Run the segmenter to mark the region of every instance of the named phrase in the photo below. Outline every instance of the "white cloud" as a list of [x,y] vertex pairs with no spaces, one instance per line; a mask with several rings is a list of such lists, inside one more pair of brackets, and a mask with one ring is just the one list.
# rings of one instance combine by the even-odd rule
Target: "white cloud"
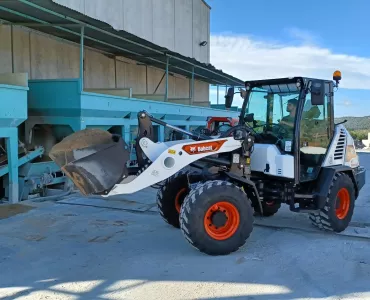
[[338,102],[336,102],[336,104],[342,106],[349,107],[353,105],[352,101],[348,99],[344,99]]
[[288,33],[301,41],[298,45],[285,44],[273,41],[263,41],[247,36],[241,36],[229,34],[211,35],[211,63],[217,68],[222,70],[243,80],[296,76],[301,76],[314,77],[326,79],[332,79],[333,72],[338,69],[342,72],[342,79],[340,87],[344,88],[359,89],[370,89],[370,78],[369,74],[370,66],[370,58],[353,56],[334,52],[329,49],[318,46],[314,44],[315,39],[313,35],[304,31],[297,29],[288,29]]
[[288,37],[292,38],[295,41],[307,46],[308,45],[313,45],[317,43],[321,39],[310,31],[294,27],[293,27],[283,30],[287,33]]

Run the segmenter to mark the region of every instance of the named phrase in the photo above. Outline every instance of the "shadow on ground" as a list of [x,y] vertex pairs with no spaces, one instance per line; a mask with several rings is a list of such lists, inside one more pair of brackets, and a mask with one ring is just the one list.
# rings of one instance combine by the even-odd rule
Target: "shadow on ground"
[[192,248],[183,237],[180,231],[164,223],[158,215],[135,214],[119,211],[57,204],[0,221],[1,244],[0,249],[0,299],[29,299],[41,299],[48,296],[52,299],[258,299],[323,299],[348,295],[349,299],[356,299],[354,294],[365,293],[369,298],[370,257],[367,250],[370,245],[367,241],[336,236],[256,228],[245,246],[236,253],[226,256],[213,257],[205,255]]
[[179,230],[168,226],[157,214],[133,213],[103,208],[58,204],[46,205],[0,221],[0,299],[96,299],[239,299],[271,300],[275,299],[370,299],[370,269],[369,240],[327,234],[256,227],[246,245],[237,252],[227,256],[212,257],[202,254],[190,246]]

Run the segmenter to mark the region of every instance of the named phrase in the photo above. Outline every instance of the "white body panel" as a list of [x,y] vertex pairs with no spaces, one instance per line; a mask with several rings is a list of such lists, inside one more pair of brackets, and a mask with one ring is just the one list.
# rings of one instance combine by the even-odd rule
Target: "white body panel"
[[[138,176],[128,183],[122,183],[126,180],[116,185],[106,197],[122,194],[131,194],[153,185],[166,179],[173,175],[180,170],[199,159],[219,153],[230,152],[241,147],[241,141],[234,140],[233,136],[228,138],[215,139],[204,141],[197,141],[191,140],[187,142],[179,141],[159,143],[155,143],[147,138],[143,138],[140,140],[140,144],[145,154],[153,163]],[[209,152],[209,148],[205,147],[198,149],[196,145],[207,144],[216,142],[217,141],[225,141],[221,147],[216,151]],[[183,150],[183,147],[188,145],[194,145],[194,150],[201,153],[189,154]]]
[[344,163],[346,144],[346,131],[343,125],[340,125],[336,127],[333,140],[328,150],[327,155],[322,165],[324,167],[338,165],[343,165]]
[[[294,178],[294,158],[292,155],[284,154],[283,156],[275,145],[267,144],[257,144],[257,142],[254,146],[254,150],[251,156],[251,170],[254,171],[263,172],[264,174],[281,177],[290,178]],[[267,172],[266,168],[266,164],[269,164],[269,171]]]
[[359,158],[356,151],[353,139],[345,127],[342,124],[337,126],[335,131],[335,135],[331,144],[329,148],[327,156],[323,162],[323,166],[345,165],[350,167],[355,168],[359,166]]

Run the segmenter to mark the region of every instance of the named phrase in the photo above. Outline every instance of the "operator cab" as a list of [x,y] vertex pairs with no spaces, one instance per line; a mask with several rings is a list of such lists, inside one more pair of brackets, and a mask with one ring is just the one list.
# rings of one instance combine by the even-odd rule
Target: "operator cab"
[[[298,77],[249,81],[245,82],[245,90],[240,90],[241,95],[244,99],[238,124],[245,124],[251,129],[255,138],[254,150],[251,156],[251,168],[254,173],[290,179],[296,183],[316,180],[334,134],[333,105],[333,88],[338,86],[338,82],[342,78],[338,71],[334,73],[335,86],[334,81]],[[234,91],[231,87],[226,98],[226,107],[231,106]]]

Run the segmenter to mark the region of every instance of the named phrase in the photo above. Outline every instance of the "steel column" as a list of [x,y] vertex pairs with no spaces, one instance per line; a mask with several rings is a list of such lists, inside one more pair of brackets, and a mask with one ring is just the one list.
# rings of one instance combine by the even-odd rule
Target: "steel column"
[[124,140],[130,148],[130,146],[132,141],[131,134],[131,127],[128,123],[123,126],[124,134]]
[[165,127],[163,126],[156,126],[158,131],[158,141],[163,142],[164,142],[165,138]]
[[165,79],[165,97],[164,101],[167,102],[168,100],[168,91],[169,77],[168,79],[169,73],[168,75],[169,71],[169,58],[167,55],[166,62]]
[[192,75],[191,80],[190,93],[191,103],[189,104],[193,105],[194,99],[194,65],[192,68]]
[[18,169],[18,127],[9,127],[7,128],[0,128],[0,136],[6,139],[6,147],[8,163],[7,167],[9,176],[9,203],[15,204],[19,202],[19,192]]
[[81,93],[84,89],[84,26],[81,27],[80,45],[80,73],[81,89]]
[[219,85],[217,85],[217,104],[219,104]]

